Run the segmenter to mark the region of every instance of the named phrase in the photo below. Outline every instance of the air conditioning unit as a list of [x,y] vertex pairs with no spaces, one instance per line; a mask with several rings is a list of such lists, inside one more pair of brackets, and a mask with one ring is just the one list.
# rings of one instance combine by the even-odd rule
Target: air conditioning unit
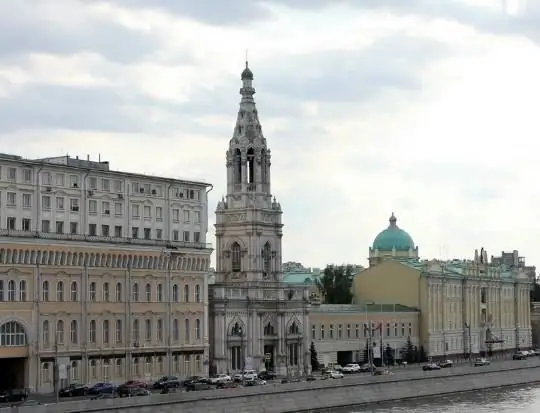
[[144,193],[144,188],[140,188],[139,191],[140,193]]
[[179,197],[182,198],[184,197],[184,193],[182,191],[180,194],[179,192]]
[[72,187],[73,185],[73,188],[78,188],[78,183],[73,183]]
[[117,193],[117,198],[120,199],[124,199],[124,195],[120,193],[118,195]]
[[49,186],[48,186],[45,188],[46,192],[52,192],[52,188]]
[[152,189],[151,193],[153,194],[151,195],[156,195],[157,194],[157,190],[153,189]]
[[94,191],[92,190],[88,190],[88,196],[93,196],[94,195]]
[[105,210],[105,215],[110,215],[110,210]]

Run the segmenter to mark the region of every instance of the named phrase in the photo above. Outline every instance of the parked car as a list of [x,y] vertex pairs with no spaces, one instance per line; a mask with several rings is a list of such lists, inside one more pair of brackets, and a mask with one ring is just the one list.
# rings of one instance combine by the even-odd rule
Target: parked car
[[4,403],[23,402],[27,400],[29,395],[27,390],[23,389],[10,389],[12,390],[1,391],[0,394],[0,403]]
[[449,368],[453,367],[453,361],[451,360],[445,360],[441,362],[440,361],[439,366],[442,368]]
[[427,371],[440,370],[441,368],[440,366],[434,363],[429,363],[422,366],[422,370]]
[[512,358],[514,359],[512,360],[526,360],[528,356],[521,351],[518,352],[514,353]]
[[208,379],[202,377],[196,378],[193,376],[188,380],[184,381],[184,386],[187,392],[188,391],[197,391],[208,390],[214,388],[213,385],[210,384]]
[[189,386],[190,384],[199,382],[202,383],[204,382],[209,383],[209,379],[206,378],[202,376],[190,376],[184,380],[182,384],[185,386]]
[[147,396],[151,394],[150,391],[145,388],[139,387],[137,388],[130,388],[127,393],[127,397],[134,397],[143,396]]
[[229,375],[225,374],[218,374],[210,378],[210,383],[213,384],[221,384],[232,381],[231,377]]
[[474,363],[474,366],[478,367],[479,366],[483,366],[490,365],[491,363],[490,361],[485,358],[477,358]]
[[250,377],[245,379],[244,381],[244,385],[247,386],[254,386],[261,385],[265,385],[268,383],[264,380],[262,380],[255,376],[250,376]]
[[316,381],[317,379],[317,377],[312,375],[308,375],[306,378],[306,381]]
[[340,379],[344,378],[344,377],[343,373],[333,370],[329,370],[327,374],[328,378],[335,379]]
[[99,382],[87,389],[86,394],[92,395],[105,394],[110,394],[116,391],[116,388],[113,383],[107,382]]
[[73,383],[68,386],[60,389],[59,392],[59,397],[66,397],[83,396],[87,394],[88,390],[88,386],[86,385],[75,383]]
[[258,377],[257,372],[256,374],[255,370],[244,370],[246,371],[235,374],[233,378],[235,382],[240,382],[243,380],[250,379],[254,379]]
[[259,372],[258,377],[263,380],[273,380],[277,378],[277,376],[274,372],[266,370],[267,371],[263,371]]
[[180,383],[179,379],[175,376],[165,376],[163,377],[162,377],[153,384],[153,388],[155,389],[174,388],[178,388],[180,387]]
[[360,371],[363,372],[370,372],[372,369],[374,367],[369,364],[365,363],[360,366]]
[[342,368],[342,372],[345,373],[355,373],[360,372],[361,369],[359,365],[354,363],[349,363]]
[[130,380],[120,385],[116,390],[117,392],[120,397],[130,397],[131,391],[134,389],[140,389],[138,388],[146,389],[147,385],[146,383],[141,381],[135,380]]

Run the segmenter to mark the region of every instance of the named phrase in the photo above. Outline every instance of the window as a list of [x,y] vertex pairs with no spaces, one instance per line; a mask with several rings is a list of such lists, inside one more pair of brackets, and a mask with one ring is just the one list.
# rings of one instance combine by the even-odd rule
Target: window
[[116,377],[122,377],[122,359],[116,359],[115,364],[115,373]]
[[71,343],[73,344],[77,344],[78,342],[78,327],[76,319],[71,321],[70,330],[70,335]]
[[16,299],[16,284],[14,280],[10,280],[8,283],[8,301],[15,301]]
[[[22,197],[23,204],[23,208],[31,208],[32,206],[32,198],[31,194],[23,194]],[[50,205],[49,208],[50,210]]]
[[61,211],[64,210],[64,197],[56,197],[56,209]]
[[173,222],[179,222],[179,216],[180,212],[179,209],[173,209]]
[[172,300],[174,303],[178,303],[179,302],[179,298],[178,287],[175,283],[172,288]]
[[332,339],[334,338],[334,328],[333,324],[330,324],[329,329],[329,338]]
[[0,280],[0,301],[4,301],[4,281],[2,280]]
[[21,280],[19,283],[19,301],[24,302],[27,300],[27,289],[26,282],[25,280]]
[[97,225],[93,223],[91,223],[90,225],[89,223],[89,227],[88,234],[90,236],[96,236],[97,234]]
[[173,241],[179,241],[179,231],[177,230],[173,230]]
[[51,208],[51,197],[47,195],[43,195],[41,199],[41,208],[44,210],[50,210]]
[[58,320],[57,323],[56,328],[55,343],[60,344],[60,345],[64,344],[64,324],[63,320]]
[[77,234],[78,232],[78,223],[76,222],[71,222],[70,225],[70,233],[73,234]]
[[118,193],[123,192],[123,185],[122,181],[118,180],[115,180],[114,183],[114,192]]
[[151,289],[151,285],[147,283],[145,286],[145,297],[147,302],[151,302],[152,298]]
[[93,344],[97,343],[96,342],[96,322],[95,320],[91,320],[89,324],[89,342]]
[[90,283],[89,294],[89,300],[93,302],[95,302],[97,297],[97,290],[95,281]]
[[163,321],[162,319],[158,319],[157,324],[157,339],[158,343],[161,343],[163,340]]
[[55,182],[56,186],[63,187],[65,184],[65,176],[62,174],[56,174],[55,177]]
[[103,323],[103,333],[102,331],[103,337],[103,342],[104,344],[108,344],[110,339],[110,325],[109,320],[104,320]]
[[111,208],[110,203],[109,201],[102,201],[101,208],[102,214],[106,215],[110,215],[111,212],[110,209]]
[[139,287],[137,283],[134,283],[132,287],[132,301],[134,302],[138,302],[139,300]]
[[116,320],[115,338],[116,344],[118,344],[122,343],[122,320]]
[[194,220],[195,224],[200,224],[200,211],[194,211]]
[[137,194],[138,194],[140,190],[139,183],[136,182],[132,182],[132,193]]
[[139,228],[137,227],[132,227],[132,238],[136,239],[138,238]]
[[150,219],[152,215],[151,212],[151,206],[146,206],[145,204],[143,214],[145,219]]
[[110,300],[110,294],[109,283],[107,282],[106,281],[103,285],[103,301],[105,302],[109,302]]
[[403,322],[401,325],[401,336],[405,336],[405,325]]
[[79,210],[79,200],[74,198],[70,199],[70,208],[71,212],[78,212]]
[[351,338],[351,325],[349,324],[347,324],[347,338]]
[[17,176],[17,169],[13,167],[9,167],[11,168],[8,168],[8,180],[13,181],[15,181]]
[[[32,170],[30,169],[24,169],[23,172],[23,177],[25,182],[27,183],[31,183],[32,181]],[[48,174],[46,171],[43,175],[44,179],[45,178],[45,174]],[[50,173],[49,175],[49,183],[50,181]],[[45,182],[44,183],[45,185]]]
[[163,302],[163,288],[162,284],[158,284],[157,287],[157,301],[159,302]]
[[42,301],[47,302],[49,301],[49,282],[47,281],[43,281],[42,286]]
[[16,218],[14,217],[8,217],[7,220],[7,224],[8,230],[16,230]]
[[140,333],[139,322],[138,320],[134,320],[133,323],[133,336],[134,344],[139,344]]
[[184,301],[185,303],[189,303],[189,294],[190,292],[189,285],[185,285],[184,288]]
[[41,381],[44,383],[48,383],[51,381],[51,377],[50,366],[48,362],[44,362],[43,364],[42,362],[41,373]]
[[193,240],[194,243],[200,243],[200,232],[194,232],[193,235],[194,235]]
[[156,219],[157,221],[161,221],[163,218],[163,208],[161,207],[156,207]]
[[110,229],[109,225],[102,225],[101,228],[101,235],[104,237],[109,237],[110,235]]
[[7,347],[24,346],[28,344],[27,341],[26,333],[23,327],[19,322],[11,321],[4,324],[0,327],[0,346]]
[[394,323],[394,336],[397,337],[398,337],[398,323]]
[[144,228],[144,239],[149,240],[151,239],[151,228]]
[[102,190],[106,192],[110,192],[110,180],[108,179],[102,179]]
[[190,223],[190,212],[189,210],[185,210],[183,211],[184,215],[184,223]]
[[56,233],[59,234],[63,234],[64,232],[64,222],[62,221],[56,221]]
[[89,200],[88,211],[91,214],[96,214],[97,212],[97,201],[95,200]]
[[173,341],[175,341],[175,342],[179,341],[179,323],[178,319],[174,319],[173,322]]
[[264,271],[267,276],[270,274],[271,270],[271,260],[272,256],[271,247],[270,243],[266,242],[263,248],[262,254],[263,256],[263,267]]
[[185,343],[190,343],[190,323],[189,319],[185,319]]
[[121,283],[117,283],[116,285],[115,296],[116,302],[122,302],[122,285]]
[[22,230],[25,231],[30,231],[32,230],[31,225],[31,219],[27,218],[23,218],[22,221]]
[[138,204],[134,204],[133,206],[132,204],[132,218],[134,219],[138,219],[140,215],[140,206]]
[[196,285],[195,287],[195,291],[194,298],[196,303],[200,303],[201,299],[201,292],[200,285]]
[[156,229],[156,239],[161,240],[162,238],[162,229]]
[[195,322],[195,338],[196,340],[200,340],[201,336],[201,323],[200,319],[196,319]]
[[122,216],[123,214],[123,207],[122,203],[118,202],[115,202],[114,205],[114,212],[115,216]]
[[314,323],[312,326],[311,332],[311,336],[312,340],[316,339],[316,326]]
[[48,220],[42,220],[42,232],[47,233],[49,233],[51,228],[50,227],[50,221]]
[[140,374],[139,358],[134,358],[133,361],[133,370],[136,377]]
[[151,185],[149,184],[144,184],[143,187],[143,192],[146,194],[150,194],[151,192]]
[[42,331],[42,336],[43,344],[46,348],[47,347],[50,345],[50,337],[49,322],[50,321],[46,320],[43,322]]
[[71,301],[75,302],[78,301],[78,289],[77,282],[73,281],[71,284]]
[[411,336],[412,336],[412,323],[409,323],[408,326],[408,335]]
[[232,261],[232,271],[235,272],[240,272],[241,270],[241,254],[240,245],[236,242],[232,245],[231,249]]
[[183,241],[186,242],[190,242],[190,232],[188,231],[183,231]]
[[386,325],[386,336],[389,337],[390,335],[391,327],[390,329],[390,325],[388,322]]
[[356,324],[355,327],[355,338],[360,338],[360,328],[359,324]]
[[56,287],[56,301],[61,302],[65,301],[64,300],[64,285],[63,281],[58,281]]
[[322,341],[325,337],[325,331],[324,324],[321,324],[320,331],[320,339],[322,339]]
[[90,177],[89,180],[89,188],[93,190],[96,190],[97,188],[97,178],[95,177]]
[[12,192],[8,192],[7,195],[7,206],[10,207],[15,207],[16,205],[16,193]]
[[146,319],[145,324],[145,339],[148,343],[149,342],[152,340],[152,323],[150,319]]
[[114,229],[114,236],[117,238],[121,238],[122,236],[122,226],[118,226],[117,224]]

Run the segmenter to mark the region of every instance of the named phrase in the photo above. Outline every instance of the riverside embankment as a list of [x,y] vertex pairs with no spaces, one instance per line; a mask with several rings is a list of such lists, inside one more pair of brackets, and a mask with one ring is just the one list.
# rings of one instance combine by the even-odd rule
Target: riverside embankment
[[[250,413],[254,411],[264,413],[283,413],[304,412],[369,403],[470,391],[540,382],[540,360],[537,358],[524,361],[505,361],[482,367],[461,366],[439,371],[423,372],[416,366],[411,366],[394,375],[382,376],[353,376],[343,380],[335,380],[295,383],[238,389],[150,396],[142,398],[70,402],[44,406],[20,407],[17,413],[82,413],[89,412],[161,413],[197,413],[202,412],[215,413]],[[12,413],[13,409],[1,409],[0,413]]]

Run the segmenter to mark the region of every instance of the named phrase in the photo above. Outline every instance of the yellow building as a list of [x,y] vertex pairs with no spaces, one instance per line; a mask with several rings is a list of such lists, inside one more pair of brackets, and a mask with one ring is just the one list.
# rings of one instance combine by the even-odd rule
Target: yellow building
[[[310,316],[311,330],[311,340],[315,345],[318,357],[319,363],[326,366],[337,363],[343,365],[347,363],[364,361],[364,351],[370,340],[379,349],[382,341],[383,352],[389,347],[392,351],[392,357],[395,361],[401,358],[409,336],[413,345],[418,346],[419,313],[417,309],[400,305],[388,304],[384,305],[374,304],[346,305],[312,304]],[[371,338],[369,328],[371,324]],[[376,351],[373,356],[377,356]]]
[[158,246],[113,245],[85,242],[74,242],[6,237],[0,239],[0,367],[3,372],[0,382],[0,388],[25,387],[42,392],[52,391],[54,387],[54,361],[58,360],[61,384],[71,381],[86,383],[108,380],[118,382],[131,378],[148,379],[167,374],[182,376],[202,373],[208,353],[207,320],[207,288],[205,276],[209,263],[208,249],[182,249],[181,253]]
[[526,273],[519,269],[511,269],[504,266],[489,263],[486,250],[476,251],[473,259],[444,261],[422,261],[418,259],[418,250],[409,234],[397,227],[397,218],[392,214],[389,227],[377,236],[370,251],[370,267],[357,275],[354,280],[353,287],[356,302],[375,302],[381,304],[398,304],[419,309],[419,340],[426,353],[432,357],[451,357],[458,358],[468,353],[479,354],[486,352],[502,352],[531,347],[531,323],[529,307],[530,282]]

